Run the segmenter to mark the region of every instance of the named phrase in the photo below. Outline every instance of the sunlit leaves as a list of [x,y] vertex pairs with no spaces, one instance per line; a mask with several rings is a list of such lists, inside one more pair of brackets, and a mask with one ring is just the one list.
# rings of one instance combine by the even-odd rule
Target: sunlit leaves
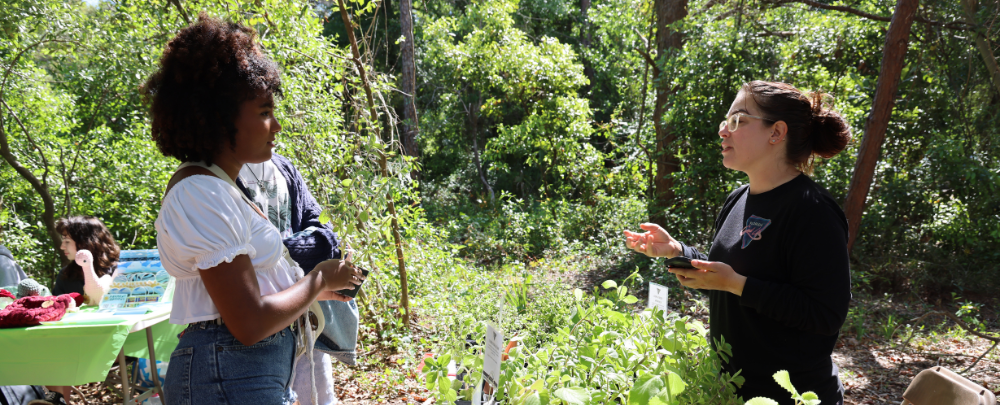
[[[496,394],[498,400],[513,404],[541,403],[588,404],[610,403],[675,405],[693,403],[736,404],[735,379],[722,371],[720,360],[705,339],[707,331],[690,320],[673,314],[663,317],[628,311],[619,311],[624,302],[618,298],[632,285],[632,277],[621,282],[609,280],[594,290],[595,297],[579,299],[575,310],[568,318],[569,324],[559,329],[554,338],[512,350],[509,359],[501,363],[500,387]],[[482,369],[481,341],[468,347],[454,349],[464,360],[457,361],[470,376],[478,376]],[[440,355],[424,370],[426,381],[440,381],[448,371],[440,363],[453,357]],[[478,322],[468,329],[472,336],[480,336],[483,331],[482,322]],[[454,388],[460,399],[470,399],[471,389]],[[716,345],[723,353],[730,350],[728,344],[721,342]],[[671,350],[662,348],[667,341]]]

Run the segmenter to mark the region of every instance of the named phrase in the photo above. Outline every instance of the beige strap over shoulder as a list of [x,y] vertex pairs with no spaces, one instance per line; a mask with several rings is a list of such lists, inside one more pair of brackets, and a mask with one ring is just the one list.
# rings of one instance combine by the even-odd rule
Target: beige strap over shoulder
[[[178,171],[191,166],[201,167],[206,169],[213,173],[217,177],[225,181],[236,190],[237,194],[239,194],[246,203],[250,205],[253,210],[270,223],[266,215],[261,211],[259,207],[250,200],[239,188],[233,179],[224,171],[218,166],[214,164],[210,166],[202,162],[185,162],[178,167]],[[298,265],[291,257],[286,247],[282,243],[282,250],[283,256],[289,264],[297,269],[297,278],[303,277],[302,271]]]

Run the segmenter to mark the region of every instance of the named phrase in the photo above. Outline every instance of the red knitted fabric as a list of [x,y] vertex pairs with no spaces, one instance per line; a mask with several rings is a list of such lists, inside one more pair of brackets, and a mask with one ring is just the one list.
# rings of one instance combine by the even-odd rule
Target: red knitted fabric
[[[0,311],[0,328],[7,328],[31,326],[39,325],[43,322],[50,321],[57,321],[63,317],[74,298],[67,294],[54,297],[50,296],[43,297],[37,296],[30,296],[19,299],[4,309]],[[52,304],[46,308],[41,307],[47,301],[52,301]]]
[[14,300],[18,299],[12,293],[4,289],[0,289],[0,297],[6,297]]
[[84,298],[80,293],[72,292],[74,293],[65,294],[70,296],[75,301],[76,307],[79,307],[83,305],[85,299]]

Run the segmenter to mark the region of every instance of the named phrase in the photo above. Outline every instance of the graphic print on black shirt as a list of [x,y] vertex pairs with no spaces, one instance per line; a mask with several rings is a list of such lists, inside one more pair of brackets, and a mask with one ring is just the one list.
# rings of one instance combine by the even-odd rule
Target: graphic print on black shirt
[[825,405],[839,404],[842,399],[842,387],[837,376],[838,370],[830,357],[846,315],[850,298],[850,279],[847,249],[847,222],[842,210],[829,194],[807,176],[802,175],[767,192],[750,196],[747,185],[739,188],[728,197],[716,221],[716,235],[707,256],[686,245],[682,254],[688,257],[726,263],[747,279],[742,296],[722,291],[706,291],[710,298],[710,330],[712,340],[723,339],[732,346],[733,355],[725,370],[733,374],[740,370],[747,382],[737,391],[745,400],[762,395],[784,404],[792,404],[788,394],[773,380],[772,375],[779,370],[789,370],[793,384],[800,392],[815,391]]
[[755,215],[751,215],[746,221],[746,225],[741,233],[742,237],[742,248],[744,249],[754,240],[760,240],[762,232],[770,225],[771,220],[759,217]]

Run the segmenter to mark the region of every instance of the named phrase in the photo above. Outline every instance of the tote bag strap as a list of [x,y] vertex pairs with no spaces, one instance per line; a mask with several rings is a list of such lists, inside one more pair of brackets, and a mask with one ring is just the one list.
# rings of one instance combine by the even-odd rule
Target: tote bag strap
[[[178,167],[178,171],[184,168],[192,166],[201,167],[206,169],[213,173],[217,177],[221,179],[239,191],[239,188],[233,179],[218,166],[213,164],[210,167],[202,162],[185,162]],[[259,215],[265,219],[267,218],[258,206],[251,201],[249,199],[244,193],[239,192],[239,194],[245,202],[251,206]]]

